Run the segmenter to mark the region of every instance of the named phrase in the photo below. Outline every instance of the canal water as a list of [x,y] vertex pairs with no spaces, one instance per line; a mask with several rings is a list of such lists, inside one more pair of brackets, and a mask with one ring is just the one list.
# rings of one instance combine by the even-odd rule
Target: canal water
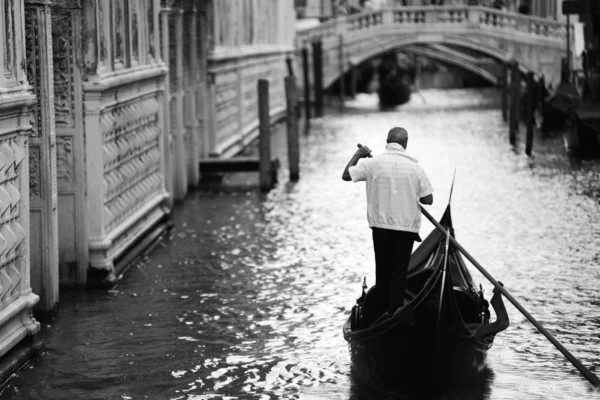
[[[1,399],[159,399],[182,400],[227,399],[386,399],[401,398],[360,386],[350,376],[349,356],[341,329],[359,292],[363,276],[370,285],[374,282],[374,263],[370,233],[366,221],[364,184],[341,181],[342,170],[360,142],[379,154],[384,149],[386,132],[393,126],[404,126],[409,132],[408,152],[417,157],[433,183],[435,201],[429,212],[439,218],[447,202],[454,170],[457,174],[452,201],[457,240],[536,318],[589,369],[600,375],[600,163],[591,161],[577,162],[566,157],[561,136],[536,137],[533,157],[524,156],[522,135],[514,148],[509,145],[507,129],[501,118],[497,93],[491,90],[426,90],[395,111],[380,113],[374,96],[363,95],[348,103],[344,116],[330,110],[327,117],[313,121],[310,134],[301,139],[301,181],[288,183],[285,152],[277,150],[282,163],[278,186],[266,195],[255,190],[256,174],[235,175],[224,179],[225,191],[197,191],[174,210],[174,229],[145,257],[126,272],[118,285],[111,291],[62,293],[59,317],[38,336],[46,343],[46,354],[19,373],[1,395]],[[557,349],[506,300],[511,326],[497,337],[489,355],[489,369],[471,385],[440,395],[439,399],[592,399],[600,396]],[[473,267],[472,273],[489,298],[493,287]],[[421,233],[423,237],[434,228],[424,219]]]

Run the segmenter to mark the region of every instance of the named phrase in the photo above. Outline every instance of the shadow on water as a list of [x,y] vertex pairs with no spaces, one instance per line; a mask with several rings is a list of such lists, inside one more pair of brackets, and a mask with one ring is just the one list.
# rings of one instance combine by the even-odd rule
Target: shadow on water
[[490,399],[491,394],[491,389],[494,379],[494,373],[492,369],[487,367],[477,376],[472,379],[468,382],[448,388],[437,388],[424,376],[422,380],[417,382],[413,382],[400,388],[375,388],[358,381],[352,376],[351,383],[349,400],[367,400],[371,399],[392,400],[480,400]]

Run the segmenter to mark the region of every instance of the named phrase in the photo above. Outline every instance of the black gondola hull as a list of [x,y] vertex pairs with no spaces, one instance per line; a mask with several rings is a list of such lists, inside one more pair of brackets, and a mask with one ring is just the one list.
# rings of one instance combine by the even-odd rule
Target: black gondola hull
[[358,381],[382,389],[391,389],[401,387],[409,387],[416,382],[423,382],[424,376],[428,382],[435,382],[436,389],[454,386],[471,379],[485,368],[487,353],[493,342],[493,334],[483,338],[473,337],[462,337],[449,334],[435,335],[430,330],[399,321],[384,332],[360,338],[353,337],[349,319],[344,326],[344,335],[347,340],[351,359],[352,373]]

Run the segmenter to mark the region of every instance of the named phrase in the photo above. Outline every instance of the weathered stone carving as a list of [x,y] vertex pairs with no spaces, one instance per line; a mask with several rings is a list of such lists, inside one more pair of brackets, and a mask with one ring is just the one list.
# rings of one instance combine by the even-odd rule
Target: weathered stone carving
[[37,200],[41,199],[42,194],[41,189],[41,172],[40,168],[41,160],[41,153],[39,147],[29,147],[29,178],[30,196],[32,200]]
[[157,59],[156,45],[156,41],[157,27],[155,27],[155,14],[154,1],[149,1],[146,3],[147,11],[146,15],[146,19],[148,26],[148,54],[150,58],[149,62]]
[[124,32],[125,26],[123,13],[125,4],[124,2],[115,2],[111,4],[113,14],[112,16],[114,21],[111,27],[111,31],[113,34],[114,45],[114,49],[113,53],[115,66],[121,64],[122,68],[125,64],[124,60],[125,54],[125,37]]
[[107,231],[122,221],[145,203],[145,200],[160,192],[162,184],[162,177],[160,169],[161,154],[159,141],[161,136],[162,127],[159,121],[159,111],[161,104],[155,94],[141,99],[120,104],[103,112],[100,117],[100,123],[103,137],[105,197],[104,201],[105,215],[105,227]]
[[168,62],[170,71],[169,76],[169,86],[172,93],[177,93],[178,89],[178,79],[181,79],[176,75],[178,74],[177,61],[177,56],[178,36],[176,30],[178,21],[181,20],[175,15],[171,15],[169,19],[168,27],[169,33],[169,48],[167,54],[168,59],[164,61]]
[[37,106],[33,108],[31,115],[32,115],[32,124],[33,128],[30,135],[32,138],[41,135],[42,117],[39,111],[41,106],[41,96],[39,96],[37,92],[40,85],[40,74],[37,68],[39,65],[39,53],[38,38],[39,34],[37,14],[32,12],[25,13],[25,29],[26,57],[29,61],[26,66],[27,80],[31,84],[33,93],[37,96]]
[[[99,34],[98,37],[98,47],[99,51],[98,58],[98,69],[103,70],[107,69],[109,65],[109,60],[107,43],[107,39],[105,35],[106,25],[106,16],[109,12],[104,7],[104,1],[98,1],[96,5],[96,11],[98,15],[97,21]],[[93,74],[97,71],[88,71],[89,73]]]
[[139,22],[138,20],[139,18],[138,1],[129,1],[129,11],[131,24],[130,33],[131,37],[130,41],[131,45],[131,61],[138,61],[139,51]]
[[73,40],[73,29],[71,15],[67,12],[60,12],[55,10],[52,14],[52,27],[54,74],[55,116],[55,124],[59,127],[74,127],[75,121],[75,101],[73,92],[74,86],[73,59],[74,55]]
[[50,157],[51,161],[50,166],[50,176],[53,177],[52,182],[52,191],[51,195],[54,200],[53,203],[53,207],[57,206],[56,205],[57,189],[57,181],[56,177],[57,169],[57,158],[56,147],[55,143],[49,147]]
[[21,196],[18,189],[20,182],[19,178],[22,166],[23,152],[16,136],[4,137],[0,140],[0,151],[4,173],[0,179],[0,281],[0,310],[18,298],[20,294],[19,287],[21,276],[19,269],[15,267],[15,263],[19,256],[19,247],[25,239],[26,233],[20,223],[20,208]]
[[73,137],[67,136],[57,136],[56,141],[56,152],[57,164],[56,168],[57,178],[59,185],[68,184],[72,183],[74,179],[74,164],[73,141]]
[[6,47],[3,51],[4,67],[4,74],[10,76],[14,75],[15,49],[15,38],[14,15],[13,2],[9,0],[4,0],[4,19],[5,41]]

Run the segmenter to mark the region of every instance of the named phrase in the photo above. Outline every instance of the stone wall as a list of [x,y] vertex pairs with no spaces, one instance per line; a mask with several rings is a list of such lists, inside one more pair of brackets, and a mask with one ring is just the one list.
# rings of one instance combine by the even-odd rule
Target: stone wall
[[[23,3],[3,2],[0,5],[0,32],[4,32],[0,49],[0,356],[4,355],[23,338],[39,331],[40,325],[31,316],[33,306],[39,301],[39,296],[32,293],[30,277],[30,252],[31,240],[29,224],[30,185],[34,188],[37,182],[29,182],[29,136],[33,131],[31,111],[35,108],[36,99],[27,80],[24,29],[25,20]],[[33,163],[37,162],[37,158],[31,158]]]
[[166,202],[169,196],[166,190],[164,155],[164,94],[167,70],[159,55],[158,1],[132,1],[126,2],[108,2],[84,3],[84,30],[96,33],[93,37],[88,36],[84,48],[89,50],[84,53],[86,70],[83,86],[85,132],[86,136],[84,155],[87,180],[86,189],[89,260],[90,270],[88,276],[96,284],[109,284],[116,279],[115,261],[124,255],[128,248],[154,228],[169,212]]
[[292,53],[295,33],[293,0],[93,0],[0,0],[0,31],[3,42],[0,48],[0,247],[0,357],[27,335],[37,333],[40,325],[31,317],[32,309],[51,315],[59,302],[59,287],[110,286],[117,280],[121,267],[163,230],[172,206],[172,197],[182,200],[190,187],[199,182],[199,158],[211,155],[228,156],[236,153],[258,134],[257,80],[270,79],[271,117],[282,116],[286,106],[283,85],[287,56]]
[[208,73],[207,101],[212,108],[208,114],[213,116],[209,122],[207,146],[202,152],[203,156],[227,157],[234,155],[255,138],[258,134],[257,83],[259,79],[268,79],[270,83],[270,102],[271,116],[274,120],[285,115],[284,77],[287,73],[286,58],[293,54],[295,33],[295,13],[293,0],[261,0],[247,1],[226,0],[213,2],[207,13],[211,19],[209,23],[209,36]]

